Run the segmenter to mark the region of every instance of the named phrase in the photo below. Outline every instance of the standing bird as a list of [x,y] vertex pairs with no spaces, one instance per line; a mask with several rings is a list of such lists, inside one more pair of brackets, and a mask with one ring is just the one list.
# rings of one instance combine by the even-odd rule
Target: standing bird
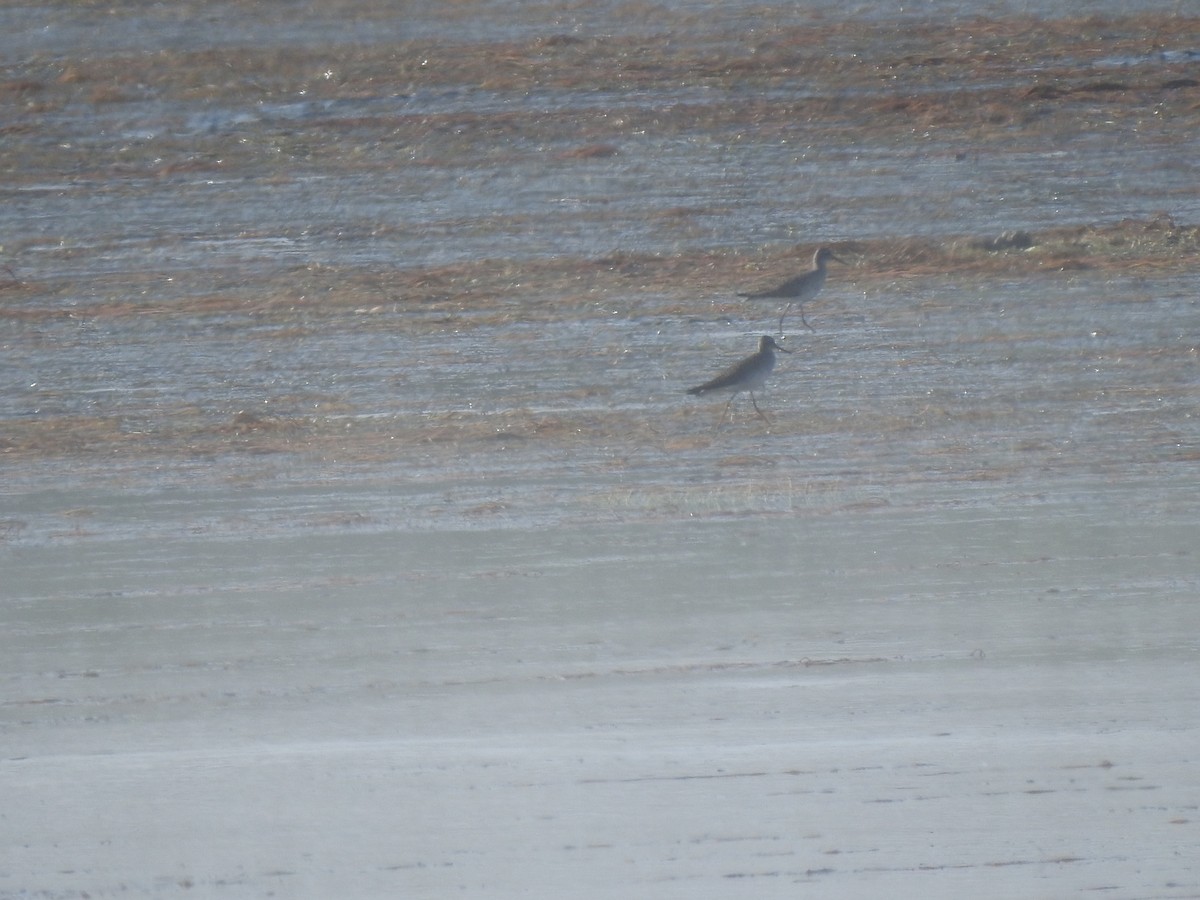
[[761,389],[775,366],[775,350],[790,353],[791,351],[781,347],[770,335],[765,335],[760,338],[757,352],[741,360],[711,380],[687,391],[691,395],[700,395],[711,392],[728,391],[732,393],[718,424],[723,421],[738,393],[748,390],[756,412],[760,418],[769,423],[770,421],[757,405],[754,393],[755,389]]
[[790,279],[772,289],[755,293],[740,293],[736,296],[751,299],[784,299],[789,300],[780,317],[779,332],[782,336],[784,318],[792,305],[799,304],[802,323],[811,331],[815,331],[804,316],[803,304],[817,295],[825,284],[827,273],[826,266],[830,259],[844,263],[845,261],[835,255],[829,247],[821,247],[814,253],[812,270]]

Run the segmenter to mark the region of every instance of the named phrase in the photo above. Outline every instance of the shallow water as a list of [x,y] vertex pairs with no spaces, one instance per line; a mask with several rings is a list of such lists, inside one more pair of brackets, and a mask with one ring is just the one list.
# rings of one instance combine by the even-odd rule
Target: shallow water
[[[398,20],[368,5],[266,6],[143,5],[109,15],[74,4],[0,11],[9,120],[0,286],[0,757],[0,896],[792,896],[869,897],[1200,897],[1196,844],[1197,505],[1199,277],[1189,255],[1163,263],[1163,247],[1200,218],[1197,162],[1188,142],[1194,95],[1189,19],[1144,40],[1121,19],[1098,42],[1006,57],[997,48],[1041,32],[1043,3],[941,5],[883,14],[878,6],[454,4]],[[758,420],[744,396],[732,406],[682,393],[750,350],[779,314],[733,294],[793,272],[826,240],[844,254],[802,330],[794,314]],[[369,50],[390,41],[425,41],[432,60],[511,42],[485,84],[431,79]],[[1016,229],[1037,239],[1015,266],[986,268],[965,249],[947,272],[921,263],[920,248]],[[1102,252],[1047,250],[1046,229],[1136,221]],[[582,83],[554,54],[593,51],[621,65]],[[922,106],[957,77],[984,112],[948,118],[955,105]],[[995,18],[946,38],[941,13]],[[1122,12],[1116,4],[1051,5],[1057,16]],[[244,48],[249,70],[205,56],[209,47]],[[1083,86],[1064,100],[1023,93],[1046,84]],[[913,103],[910,125],[887,117],[891,100]],[[810,45],[812,25],[830,29],[821,55]],[[809,58],[845,61],[804,75]],[[189,65],[153,65],[158,49]]]
[[[1103,885],[1116,896],[1194,896],[1197,884],[1187,846],[1199,799],[1187,776],[1197,722],[1190,684],[1197,648],[1192,510],[1124,516],[1141,492],[1080,483],[1072,496],[993,508],[868,513],[425,534],[305,532],[233,541],[183,535],[104,546],[95,543],[6,602],[7,798],[25,826],[4,870],[5,887],[163,894],[320,896],[349,886],[360,896],[443,893],[701,896],[784,895],[797,888],[826,897],[922,890],[936,896],[1088,893]],[[20,554],[27,573],[62,555],[32,548]]]

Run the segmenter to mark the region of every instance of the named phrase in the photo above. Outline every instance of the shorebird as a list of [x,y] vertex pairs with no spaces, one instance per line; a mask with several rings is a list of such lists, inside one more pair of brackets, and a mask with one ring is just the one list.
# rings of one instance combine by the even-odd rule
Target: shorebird
[[757,352],[736,363],[709,381],[686,391],[691,395],[700,395],[711,392],[727,391],[732,393],[718,423],[723,421],[738,393],[748,390],[753,405],[758,416],[769,423],[770,421],[757,405],[754,391],[763,387],[765,381],[774,369],[775,363],[774,351],[792,352],[778,345],[771,336],[765,335],[760,338]]
[[844,263],[845,261],[835,255],[829,247],[821,247],[814,253],[812,270],[785,281],[773,289],[752,293],[738,293],[739,297],[751,299],[785,299],[789,301],[780,316],[779,332],[782,336],[784,319],[792,305],[799,304],[802,323],[811,331],[816,331],[805,318],[803,304],[817,295],[825,284],[827,273],[826,266],[830,259]]

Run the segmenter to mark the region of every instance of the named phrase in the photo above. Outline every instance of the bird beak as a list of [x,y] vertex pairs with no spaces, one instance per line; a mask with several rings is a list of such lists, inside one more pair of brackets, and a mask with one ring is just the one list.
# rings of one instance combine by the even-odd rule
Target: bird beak
[[848,264],[846,260],[830,252],[830,258],[840,263],[844,264]]
[[792,353],[793,351],[786,348],[775,342],[775,349],[776,349],[782,352],[788,353]]

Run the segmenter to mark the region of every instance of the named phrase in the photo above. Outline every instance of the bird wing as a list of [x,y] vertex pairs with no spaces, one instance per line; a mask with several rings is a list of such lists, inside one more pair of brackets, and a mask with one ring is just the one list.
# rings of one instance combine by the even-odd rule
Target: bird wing
[[769,366],[758,379],[751,377],[757,368],[764,364],[759,354],[754,354],[731,366],[706,383],[690,389],[686,392],[694,395],[730,387],[736,385],[744,385],[747,390],[755,383],[761,380],[770,370]]
[[752,293],[741,293],[736,296],[745,298],[754,299],[786,298],[795,295],[801,288],[809,273],[794,277],[771,289]]

